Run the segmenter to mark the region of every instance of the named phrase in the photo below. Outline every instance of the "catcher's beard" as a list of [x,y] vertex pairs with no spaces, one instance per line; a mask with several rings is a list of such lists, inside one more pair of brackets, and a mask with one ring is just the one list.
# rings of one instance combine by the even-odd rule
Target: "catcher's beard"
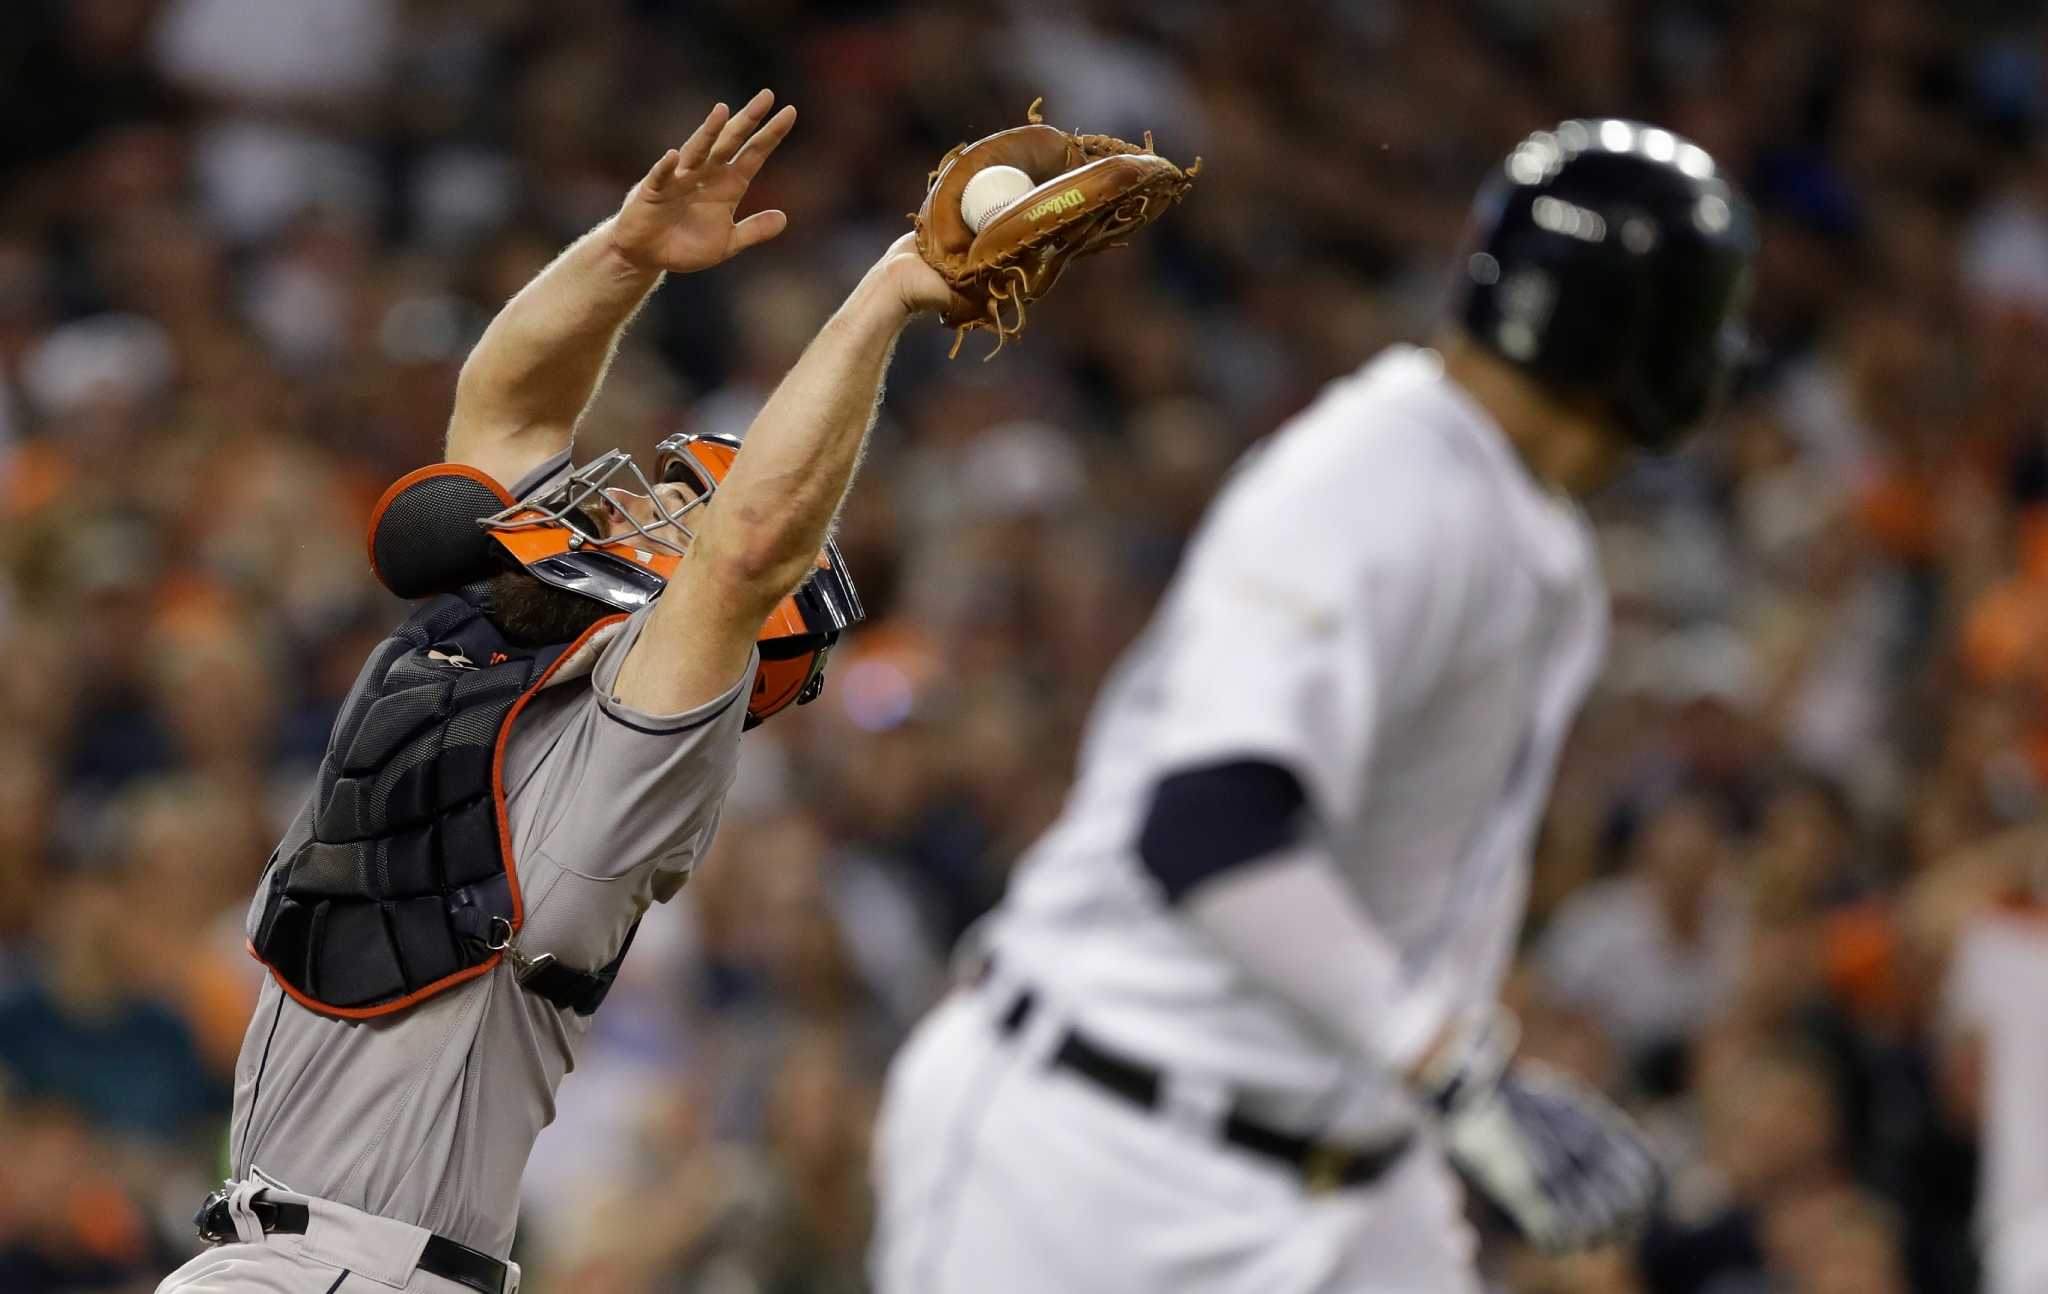
[[618,613],[614,608],[582,595],[546,583],[522,568],[502,572],[483,582],[479,609],[514,646],[543,647],[572,641],[600,620]]

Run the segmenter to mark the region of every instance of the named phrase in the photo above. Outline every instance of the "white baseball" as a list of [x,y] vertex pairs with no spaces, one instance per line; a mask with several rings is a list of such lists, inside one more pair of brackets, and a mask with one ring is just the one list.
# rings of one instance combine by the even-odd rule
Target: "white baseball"
[[961,201],[961,214],[968,226],[978,233],[1002,210],[1036,186],[1027,173],[1016,167],[1004,165],[986,167],[970,178],[962,190]]

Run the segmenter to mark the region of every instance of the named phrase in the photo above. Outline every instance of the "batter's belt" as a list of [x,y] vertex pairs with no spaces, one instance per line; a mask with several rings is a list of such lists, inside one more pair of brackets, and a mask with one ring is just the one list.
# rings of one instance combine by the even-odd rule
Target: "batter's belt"
[[[1401,1160],[1416,1139],[1413,1130],[1405,1130],[1375,1146],[1359,1146],[1276,1129],[1245,1112],[1243,1100],[1232,1099],[1216,1129],[1220,1141],[1297,1173],[1311,1194],[1368,1186],[1379,1180]],[[1065,1069],[1101,1090],[1145,1112],[1156,1113],[1164,1107],[1169,1075],[1159,1068],[1106,1048],[1071,1026],[1062,1026],[1049,1054],[1051,1065]],[[1001,995],[994,1005],[997,1032],[1007,1041],[1020,1033],[1040,1007],[1040,995],[1030,985],[1002,984],[991,957],[983,961],[973,977],[978,987]]]

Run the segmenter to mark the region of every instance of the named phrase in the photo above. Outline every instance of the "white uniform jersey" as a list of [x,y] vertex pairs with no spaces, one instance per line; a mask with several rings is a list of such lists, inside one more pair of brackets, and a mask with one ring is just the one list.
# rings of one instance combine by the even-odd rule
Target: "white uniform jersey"
[[1103,688],[1082,751],[1080,777],[1056,825],[1024,857],[986,936],[1000,967],[1035,984],[1094,1040],[1151,1063],[1273,1097],[1274,1113],[1334,1129],[1371,1130],[1409,1117],[1399,1089],[1283,1000],[1257,987],[1165,901],[1134,850],[1154,785],[1171,772],[1249,758],[1282,764],[1298,775],[1316,817],[1315,840],[1402,959],[1407,989],[1385,1007],[1397,1035],[1421,1041],[1456,1010],[1496,999],[1526,903],[1528,855],[1562,740],[1600,660],[1607,612],[1589,527],[1573,505],[1535,482],[1486,411],[1447,378],[1434,352],[1396,346],[1336,384],[1241,464],[1211,509],[1153,620]]

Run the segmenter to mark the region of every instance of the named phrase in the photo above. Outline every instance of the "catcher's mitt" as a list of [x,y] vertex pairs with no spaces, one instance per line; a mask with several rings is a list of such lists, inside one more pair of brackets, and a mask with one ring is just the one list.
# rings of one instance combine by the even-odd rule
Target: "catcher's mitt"
[[[1184,197],[1200,167],[1200,159],[1185,170],[1153,152],[1150,131],[1142,147],[1105,135],[1078,135],[1044,124],[1035,99],[1027,113],[1029,123],[951,149],[931,174],[927,196],[914,219],[918,254],[944,277],[964,301],[943,319],[957,330],[953,355],[970,329],[986,328],[998,336],[989,358],[1024,327],[1026,305],[1047,293],[1071,259],[1115,246]],[[970,179],[988,167],[1001,165],[1021,169],[1036,186],[1002,207],[976,233],[963,216],[962,197]]]

